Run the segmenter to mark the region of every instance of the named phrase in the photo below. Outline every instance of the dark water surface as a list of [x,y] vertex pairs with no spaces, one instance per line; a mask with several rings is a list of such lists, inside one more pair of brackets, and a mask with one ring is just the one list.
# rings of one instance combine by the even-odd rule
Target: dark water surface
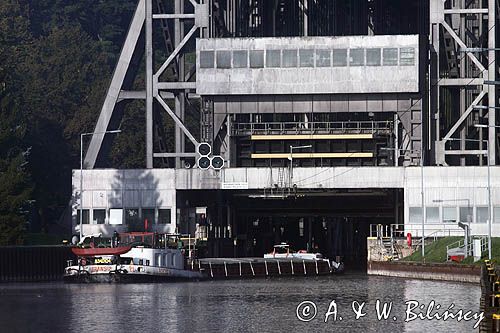
[[[29,284],[0,284],[0,332],[466,332],[473,331],[474,320],[457,322],[457,320],[415,320],[405,323],[406,301],[415,300],[427,307],[422,310],[414,309],[415,314],[424,313],[432,299],[442,307],[430,313],[441,313],[454,303],[453,312],[459,310],[479,312],[480,285],[367,276],[363,274],[344,274],[346,275],[311,278],[284,278],[151,284],[75,284],[53,283]],[[298,321],[296,313],[297,305],[306,300],[314,302],[317,310],[315,318],[308,322]],[[393,307],[388,320],[377,320],[375,308],[377,298],[383,302],[393,302]],[[362,310],[367,315],[357,320],[351,306],[353,301],[366,302]],[[325,315],[333,299],[336,303],[338,314],[335,322],[333,313],[324,323]],[[314,312],[312,307],[298,311],[304,319]]]

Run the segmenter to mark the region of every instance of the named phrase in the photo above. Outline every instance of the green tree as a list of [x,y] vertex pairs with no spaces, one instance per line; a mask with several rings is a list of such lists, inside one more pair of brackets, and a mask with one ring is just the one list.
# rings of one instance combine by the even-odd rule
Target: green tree
[[105,91],[103,87],[107,79],[109,68],[102,53],[98,42],[93,40],[78,24],[55,27],[47,36],[40,36],[33,44],[34,50],[27,59],[23,70],[24,84],[22,92],[23,98],[23,109],[29,121],[28,134],[27,138],[33,148],[30,157],[30,169],[34,182],[34,196],[42,226],[46,229],[56,220],[68,206],[71,190],[71,170],[79,165],[79,134],[92,130],[96,120]]
[[32,191],[30,183],[30,176],[27,170],[27,162],[26,158],[29,154],[30,149],[26,144],[26,122],[20,107],[20,101],[21,97],[18,93],[22,86],[22,79],[19,73],[19,67],[29,52],[32,39],[28,29],[28,23],[17,1],[7,0],[0,4],[0,59],[3,59],[0,63],[0,245],[12,244],[20,242],[22,238],[22,233],[25,227],[26,217]]

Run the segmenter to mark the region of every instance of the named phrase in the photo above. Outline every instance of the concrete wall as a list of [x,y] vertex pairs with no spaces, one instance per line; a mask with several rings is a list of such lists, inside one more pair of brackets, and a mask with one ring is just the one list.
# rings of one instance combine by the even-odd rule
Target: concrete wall
[[[227,168],[220,171],[193,169],[109,170],[84,170],[83,194],[83,209],[135,207],[139,208],[150,207],[171,209],[171,224],[158,226],[161,230],[174,231],[176,224],[176,190],[195,190],[222,189],[247,191],[252,190],[259,190],[273,186],[278,181],[278,168]],[[472,235],[487,235],[488,223],[479,223],[481,209],[488,206],[488,178],[487,167],[424,167],[424,198],[426,207],[437,207],[438,217],[435,222],[430,218],[425,225],[426,235],[443,236],[463,235],[456,223],[460,219],[458,207],[470,207],[473,216],[470,224]],[[293,168],[293,181],[298,188],[321,189],[353,189],[400,188],[404,189],[404,210],[405,232],[410,232],[417,238],[421,233],[421,218],[410,220],[410,207],[421,207],[421,167],[327,167],[323,168]],[[491,199],[493,214],[492,234],[500,238],[500,167],[491,167]],[[76,208],[78,207],[79,171],[75,170],[73,175],[74,219],[76,224]],[[99,231],[108,232],[116,226],[84,224],[84,231]],[[445,221],[444,208],[456,207],[456,221]],[[288,180],[288,169],[283,169],[284,179]]]
[[396,277],[431,280],[452,281],[460,282],[479,283],[480,281],[481,266],[465,265],[441,264],[405,263],[403,262],[380,262],[373,261],[368,262],[367,273],[370,275],[375,275]]
[[[201,95],[218,95],[279,94],[369,93],[419,92],[419,52],[418,35],[388,35],[382,36],[313,37],[263,38],[237,38],[197,39],[197,93]],[[247,66],[235,69],[234,54],[231,58],[229,66],[221,65],[216,52],[235,51],[263,50],[264,68],[251,68],[249,64],[250,60],[249,52],[247,56]],[[272,68],[266,60],[273,50],[314,50],[314,67],[300,67],[300,52],[296,56],[296,66],[287,67],[283,64],[289,57],[283,52],[275,58],[281,57],[281,66]],[[383,60],[382,48],[395,48],[399,49],[397,57],[399,61],[394,65],[384,65],[383,61],[378,65],[368,65],[368,60],[374,58],[364,51],[363,64],[355,66],[351,59],[356,59],[355,50],[377,48]],[[319,67],[317,50],[338,50],[347,49],[347,65],[335,67],[331,61],[329,67]],[[208,68],[200,64],[200,55],[202,51],[214,52],[214,68]],[[410,65],[405,65],[402,55],[407,48],[414,50],[414,57]]]
[[[141,216],[144,208],[154,208],[157,219],[160,209],[170,209],[170,224],[155,224],[149,229],[164,232],[176,232],[176,206],[175,173],[174,169],[132,170],[116,170],[112,169],[100,170],[83,170],[83,193],[82,208],[90,211],[90,224],[83,224],[83,234],[103,233],[105,235],[111,235],[115,229],[119,232],[127,230],[125,222],[125,211],[122,211],[123,223],[110,225],[110,209],[134,208],[138,209]],[[80,170],[73,170],[73,230],[79,231],[79,220],[77,216],[80,182]],[[94,215],[96,209],[106,209],[106,219],[105,224],[93,224]]]
[[[469,222],[472,235],[488,235],[488,229],[487,216],[481,220],[481,211],[487,214],[488,204],[488,167],[425,167],[424,172],[423,192],[426,210],[431,211],[434,207],[434,212],[438,212],[438,220],[433,221],[427,217],[425,234],[436,232],[440,229],[456,229],[456,222]],[[422,207],[422,201],[421,168],[408,168],[404,186],[406,229],[415,236],[421,236],[421,225],[422,217],[411,219],[410,212],[410,207]],[[493,208],[492,215],[492,234],[500,237],[500,167],[491,167],[490,183],[491,187],[491,204]],[[460,207],[464,211],[471,212],[469,221],[460,216]],[[436,236],[458,236],[456,232],[450,231],[442,233],[437,232]],[[446,210],[455,212],[454,222],[450,221],[450,215],[446,216]]]
[[231,114],[280,113],[284,113],[288,114],[293,113],[318,113],[341,112],[345,113],[366,112],[406,112],[412,107],[411,102],[411,98],[418,99],[418,95],[401,93],[399,94],[353,94],[293,95],[226,95],[213,97],[215,114]]

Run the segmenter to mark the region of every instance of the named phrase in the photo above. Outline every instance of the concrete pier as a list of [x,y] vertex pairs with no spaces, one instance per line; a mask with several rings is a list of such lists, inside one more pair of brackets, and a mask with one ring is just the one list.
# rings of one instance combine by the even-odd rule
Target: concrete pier
[[367,274],[372,275],[388,276],[418,279],[437,280],[475,283],[479,283],[481,270],[480,266],[428,263],[398,262],[380,262],[372,261],[368,263]]

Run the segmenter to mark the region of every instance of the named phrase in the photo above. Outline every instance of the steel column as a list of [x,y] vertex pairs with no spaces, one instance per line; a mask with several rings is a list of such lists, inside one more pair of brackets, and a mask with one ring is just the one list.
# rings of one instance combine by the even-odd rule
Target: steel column
[[[496,80],[496,51],[494,50],[496,46],[496,0],[489,0],[488,3],[488,66],[488,79],[492,81]],[[488,126],[489,124],[488,133],[488,165],[496,165],[496,114],[496,110],[492,108],[496,106],[496,86],[490,84],[488,87],[488,105],[490,106],[488,114]]]
[[146,14],[145,19],[145,47],[146,69],[146,168],[153,168],[153,53],[152,30],[153,13],[152,10],[152,0],[145,0],[145,10]]

